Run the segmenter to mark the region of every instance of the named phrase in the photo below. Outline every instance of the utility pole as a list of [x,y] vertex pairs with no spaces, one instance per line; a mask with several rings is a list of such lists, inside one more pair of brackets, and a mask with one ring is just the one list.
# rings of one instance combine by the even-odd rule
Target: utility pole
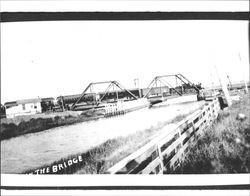
[[61,96],[61,98],[62,110],[65,111],[64,104],[63,96]]
[[229,86],[230,88],[228,89],[232,89],[232,84],[230,79],[228,75],[227,76],[229,82]]
[[136,89],[137,87],[137,79],[134,79],[134,83]]
[[[116,90],[116,94],[117,102],[119,100],[119,96],[118,91],[119,89]],[[114,85],[114,84],[113,83],[113,85]]]
[[[244,84],[245,84],[245,92],[248,93],[248,87],[247,87],[247,83],[245,78],[245,74],[243,69],[243,66],[241,65],[242,66],[242,70],[243,70],[243,80],[244,80]],[[239,52],[239,59],[240,59],[240,62],[241,62],[241,57]],[[243,64],[241,63],[241,64]]]
[[218,70],[216,64],[215,66],[216,72],[221,86],[223,91],[229,107],[230,106],[232,105],[232,101],[228,90],[225,82],[221,76]]
[[211,86],[213,89],[214,85],[212,73],[210,74],[211,80]]
[[135,88],[137,88],[139,92],[139,98],[141,98],[141,91],[139,87],[139,79],[137,78],[134,79]]

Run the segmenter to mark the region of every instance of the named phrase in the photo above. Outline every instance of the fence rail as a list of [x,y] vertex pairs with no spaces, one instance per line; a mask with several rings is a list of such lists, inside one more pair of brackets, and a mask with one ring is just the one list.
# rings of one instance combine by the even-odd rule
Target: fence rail
[[180,162],[184,157],[188,150],[190,143],[195,142],[200,135],[202,130],[208,126],[209,126],[211,122],[217,118],[220,107],[219,103],[218,98],[214,98],[206,102],[203,108],[198,110],[173,126],[174,127],[163,129],[163,134],[154,139],[133,153],[116,164],[107,171],[107,173],[112,174],[151,174],[170,173],[178,167]]

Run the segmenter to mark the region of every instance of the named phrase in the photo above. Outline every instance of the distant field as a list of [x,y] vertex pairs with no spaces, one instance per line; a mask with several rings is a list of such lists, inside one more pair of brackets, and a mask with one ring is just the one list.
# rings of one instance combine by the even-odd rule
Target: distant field
[[[182,174],[180,173],[189,174],[202,174],[225,173],[250,173],[250,95],[244,95],[240,101],[234,103],[230,108],[226,109],[220,113],[217,120],[209,129],[204,131],[203,134],[196,144],[193,144],[190,148],[190,150],[181,166],[175,173]],[[241,113],[247,117],[243,120],[240,120],[236,117]]]

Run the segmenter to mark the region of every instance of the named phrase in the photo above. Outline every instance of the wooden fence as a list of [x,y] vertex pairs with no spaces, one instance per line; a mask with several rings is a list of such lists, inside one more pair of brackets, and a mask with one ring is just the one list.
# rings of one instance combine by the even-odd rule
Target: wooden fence
[[202,130],[203,130],[212,123],[211,122],[217,118],[220,107],[219,102],[217,98],[212,98],[211,100],[206,102],[204,107],[195,112],[184,119],[171,128],[172,129],[163,130],[163,134],[148,143],[133,153],[116,164],[107,171],[107,173],[112,174],[153,174],[170,173],[178,167],[180,163],[183,159],[189,148],[189,144],[195,142],[200,135]]

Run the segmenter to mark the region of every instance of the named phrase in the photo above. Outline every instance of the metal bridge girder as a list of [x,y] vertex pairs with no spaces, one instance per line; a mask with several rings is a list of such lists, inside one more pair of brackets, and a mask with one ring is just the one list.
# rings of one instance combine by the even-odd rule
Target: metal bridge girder
[[148,92],[144,95],[144,97],[148,97],[149,94],[153,88],[153,86],[158,82],[156,81],[160,81],[164,86],[168,86],[169,87],[179,94],[181,97],[182,95],[182,93],[180,92],[169,83],[165,80],[163,80],[165,79],[163,78],[174,77],[178,79],[183,83],[187,85],[190,85],[190,87],[194,88],[199,95],[199,89],[191,82],[185,77],[181,74],[169,74],[171,75],[166,75],[156,76],[151,82],[147,88],[149,88]]
[[[137,99],[137,97],[132,93],[124,87],[119,83],[117,81],[113,80],[114,81],[109,81],[97,82],[93,82],[88,85],[85,89],[81,95],[77,100],[72,106],[71,108],[73,111],[77,103],[79,103],[82,98],[88,93],[86,93],[93,85],[102,84],[109,83],[109,84],[105,91],[104,90],[104,95],[97,101],[96,105],[98,106],[104,98],[108,92],[110,88],[114,85],[118,87],[119,89],[124,90],[130,94],[134,99]],[[118,96],[117,94],[117,98],[118,100]]]

